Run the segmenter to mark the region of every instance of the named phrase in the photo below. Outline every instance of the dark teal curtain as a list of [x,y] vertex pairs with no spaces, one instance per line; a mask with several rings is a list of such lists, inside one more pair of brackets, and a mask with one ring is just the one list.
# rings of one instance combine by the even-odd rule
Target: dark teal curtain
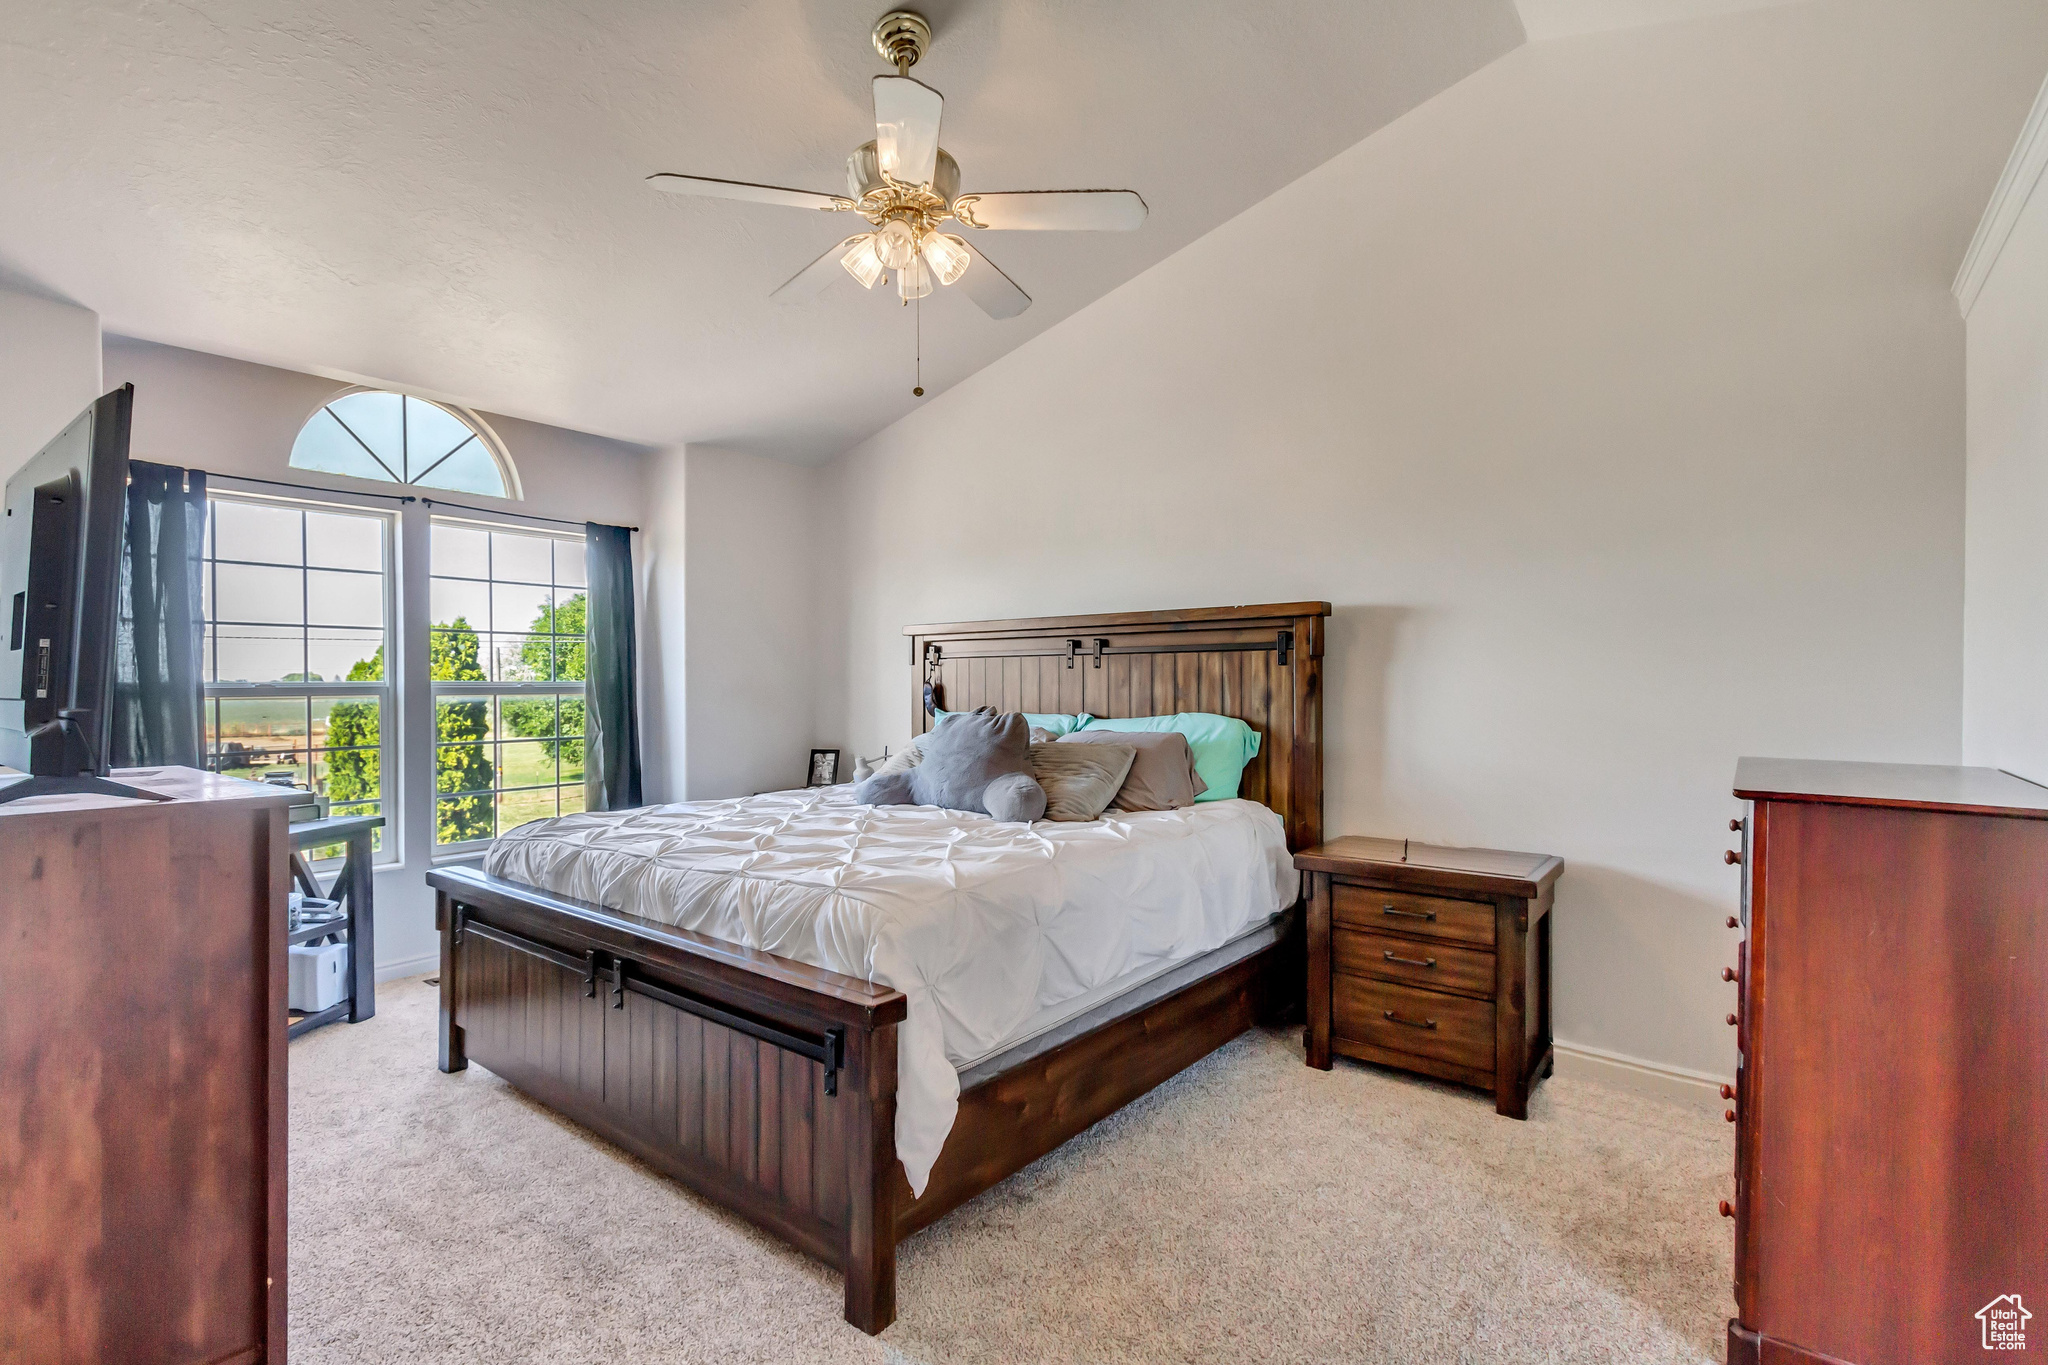
[[640,753],[635,688],[637,669],[634,611],[634,579],[629,528],[586,523],[587,617],[586,706],[586,807],[593,811],[632,809],[643,804]]
[[203,650],[202,562],[206,509],[205,472],[130,461],[116,633],[110,762],[113,767],[202,766]]

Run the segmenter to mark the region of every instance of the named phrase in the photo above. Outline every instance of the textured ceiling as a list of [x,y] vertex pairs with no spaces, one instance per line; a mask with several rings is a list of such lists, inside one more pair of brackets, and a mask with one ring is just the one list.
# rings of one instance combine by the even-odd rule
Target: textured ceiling
[[[314,6],[263,0],[49,0],[10,11],[0,64],[0,277],[96,308],[109,331],[340,377],[393,383],[486,409],[644,442],[708,441],[804,461],[826,459],[910,410],[914,311],[845,280],[813,303],[770,304],[769,291],[849,229],[841,216],[657,194],[640,181],[658,169],[840,191],[846,152],[873,135],[868,81],[885,70],[867,36],[887,0],[610,0],[342,0]],[[1146,226],[1131,234],[985,234],[976,243],[1036,300],[1020,318],[998,323],[943,289],[922,308],[925,388],[941,391],[1522,41],[1513,0],[930,0],[935,46],[915,74],[947,95],[944,143],[963,165],[963,190],[1129,186],[1152,206]]]

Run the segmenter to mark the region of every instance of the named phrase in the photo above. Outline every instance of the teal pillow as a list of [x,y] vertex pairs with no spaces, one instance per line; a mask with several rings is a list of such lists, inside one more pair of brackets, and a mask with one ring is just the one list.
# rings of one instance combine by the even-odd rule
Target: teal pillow
[[1196,770],[1208,788],[1194,799],[1197,803],[1237,798],[1243,767],[1260,751],[1260,734],[1242,720],[1210,713],[1179,713],[1174,715],[1113,719],[1082,717],[1084,723],[1078,728],[1091,731],[1154,732],[1178,732],[1187,738],[1193,753]]
[[[1079,715],[1023,713],[1027,725],[1043,729],[1056,736],[1067,734],[1085,727],[1093,718],[1084,713]],[[939,710],[934,712],[933,727],[949,715],[956,714]]]

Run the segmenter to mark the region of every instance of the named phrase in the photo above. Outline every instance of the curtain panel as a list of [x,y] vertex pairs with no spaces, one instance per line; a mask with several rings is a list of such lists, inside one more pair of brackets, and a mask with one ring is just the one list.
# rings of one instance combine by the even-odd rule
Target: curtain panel
[[637,673],[631,533],[629,528],[586,523],[587,618],[586,707],[586,808],[595,811],[631,809],[643,805],[640,749],[635,688]]
[[121,561],[109,762],[114,767],[201,766],[203,754],[203,539],[206,521],[206,473],[131,460]]

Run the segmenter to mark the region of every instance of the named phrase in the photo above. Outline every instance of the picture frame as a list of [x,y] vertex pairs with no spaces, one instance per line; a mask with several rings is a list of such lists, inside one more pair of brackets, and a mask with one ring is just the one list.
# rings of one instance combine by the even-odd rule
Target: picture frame
[[805,787],[813,787],[837,785],[841,750],[815,748],[810,751]]

